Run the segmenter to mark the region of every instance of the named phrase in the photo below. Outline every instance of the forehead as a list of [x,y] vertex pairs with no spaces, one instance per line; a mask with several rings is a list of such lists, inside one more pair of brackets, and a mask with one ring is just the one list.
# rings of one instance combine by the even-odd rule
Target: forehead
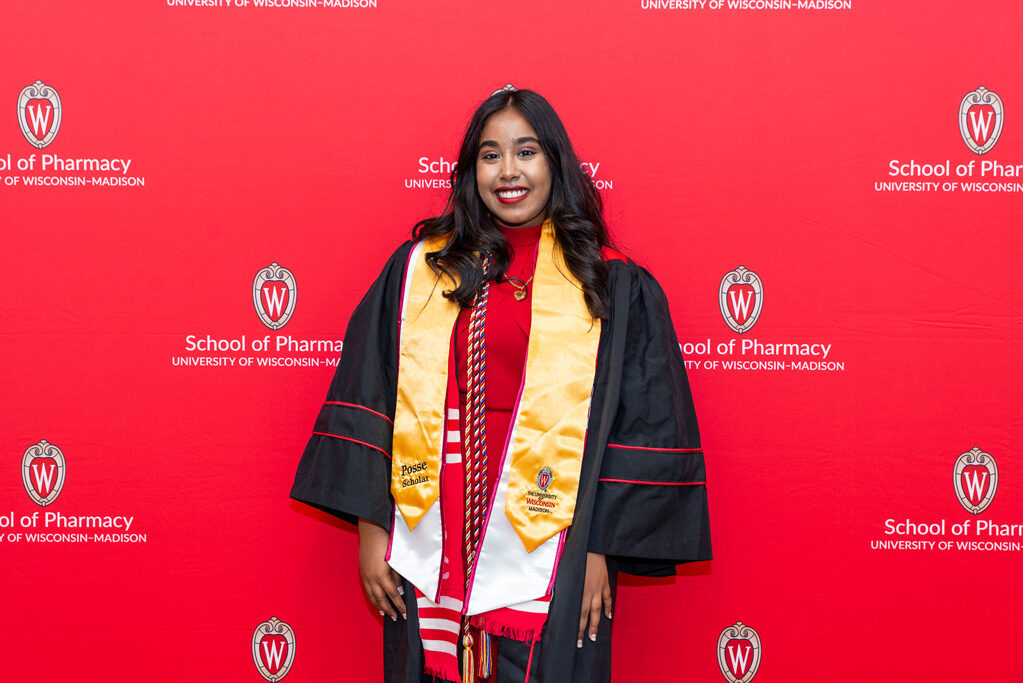
[[490,117],[485,124],[480,137],[480,142],[487,141],[494,141],[500,143],[510,143],[522,137],[538,137],[536,132],[523,115],[513,109],[503,109]]

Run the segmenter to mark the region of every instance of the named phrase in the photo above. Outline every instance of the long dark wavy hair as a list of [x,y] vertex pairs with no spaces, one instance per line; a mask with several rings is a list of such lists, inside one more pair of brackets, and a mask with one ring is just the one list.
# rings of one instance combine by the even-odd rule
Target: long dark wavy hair
[[[602,200],[592,180],[582,169],[562,122],[549,102],[536,92],[529,90],[501,90],[488,97],[477,109],[469,121],[455,167],[451,174],[451,191],[442,215],[421,220],[412,228],[413,239],[452,235],[445,247],[426,256],[427,262],[437,272],[453,279],[459,285],[443,294],[463,308],[470,307],[476,292],[485,280],[502,281],[510,264],[509,246],[478,193],[476,164],[481,134],[489,118],[500,110],[513,109],[523,116],[536,132],[551,173],[551,189],[547,210],[568,268],[582,285],[586,304],[594,318],[607,318],[609,301],[607,267],[600,248],[612,245],[602,215]],[[491,254],[493,266],[485,278],[480,254]]]

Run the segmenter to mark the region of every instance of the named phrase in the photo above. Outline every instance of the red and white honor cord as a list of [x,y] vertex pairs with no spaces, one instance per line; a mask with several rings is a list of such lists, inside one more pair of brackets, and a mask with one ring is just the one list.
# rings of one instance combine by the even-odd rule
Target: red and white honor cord
[[[465,597],[468,598],[470,579],[488,502],[485,402],[486,356],[485,332],[486,314],[490,282],[485,280],[479,289],[470,315],[467,357],[467,391],[464,434],[465,510],[464,530],[465,542]],[[473,641],[466,618],[463,627],[463,683],[470,683],[475,679],[473,661]],[[487,254],[482,260],[484,278],[489,273],[492,263],[491,257]]]

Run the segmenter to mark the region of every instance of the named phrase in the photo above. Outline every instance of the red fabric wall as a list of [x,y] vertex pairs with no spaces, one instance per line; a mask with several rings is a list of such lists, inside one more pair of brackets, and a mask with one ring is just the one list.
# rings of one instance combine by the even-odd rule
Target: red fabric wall
[[[256,625],[276,616],[295,632],[289,681],[378,680],[381,670],[379,618],[360,593],[354,530],[286,497],[338,354],[287,349],[288,340],[340,340],[355,303],[414,222],[443,206],[441,160],[452,162],[467,118],[483,97],[508,82],[538,90],[554,103],[605,195],[608,220],[622,250],[655,273],[668,295],[680,341],[711,346],[686,354],[707,457],[715,560],[687,567],[675,579],[623,585],[615,613],[615,680],[725,680],[717,655],[720,633],[739,620],[756,630],[762,648],[756,680],[1015,680],[1019,667],[1006,657],[1023,635],[1019,581],[1023,516],[1019,408],[1023,291],[1017,283],[1023,135],[1019,7],[1010,3],[855,0],[839,9],[749,9],[655,0],[482,3],[378,0],[373,8],[261,7],[239,0],[209,8],[172,0],[59,2],[0,5],[0,201],[3,229],[0,349],[0,533],[7,680],[259,681],[251,644]],[[961,100],[981,85],[1000,96],[1004,124],[994,146],[981,156],[966,145],[959,127]],[[740,334],[728,327],[718,305],[721,278],[741,265],[760,276],[763,305],[754,327]],[[253,279],[272,262],[291,270],[296,282],[295,311],[278,331],[262,324],[253,305]],[[976,446],[997,462],[997,494],[978,515],[961,506],[953,483],[956,458]],[[16,115],[20,92],[38,80],[60,93],[60,129],[45,148],[30,145]],[[42,439],[61,449],[65,474],[58,498],[44,507],[32,501],[22,480],[24,453]],[[131,529],[81,529],[57,524],[79,516],[132,517]],[[246,341],[244,351],[208,352],[189,347],[188,337]],[[951,177],[890,173],[910,161],[948,166]],[[769,356],[767,344],[820,344],[817,356]],[[130,159],[126,172],[68,168],[75,160]],[[906,521],[939,525],[937,536],[907,533]],[[292,358],[317,360],[319,365],[260,365]],[[204,357],[228,358],[227,365],[191,365]]]

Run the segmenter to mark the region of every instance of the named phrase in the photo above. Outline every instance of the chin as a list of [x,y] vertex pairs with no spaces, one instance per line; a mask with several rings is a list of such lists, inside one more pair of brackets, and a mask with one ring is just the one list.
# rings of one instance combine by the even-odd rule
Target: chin
[[542,211],[525,211],[512,214],[505,212],[500,213],[492,211],[494,218],[503,225],[510,226],[528,226],[541,222],[540,216],[542,215]]

